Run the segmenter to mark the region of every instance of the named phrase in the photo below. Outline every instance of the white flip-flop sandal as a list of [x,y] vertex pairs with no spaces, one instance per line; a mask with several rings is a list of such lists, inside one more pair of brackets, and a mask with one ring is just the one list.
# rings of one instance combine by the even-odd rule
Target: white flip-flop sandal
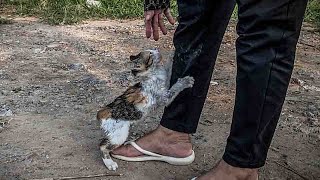
[[116,155],[111,153],[111,156],[117,159],[123,160],[126,161],[140,162],[143,161],[159,161],[166,162],[173,165],[186,165],[190,164],[194,161],[195,157],[195,154],[193,150],[192,149],[192,153],[190,156],[183,158],[179,158],[167,156],[162,155],[151,152],[143,149],[134,142],[129,142],[130,146],[131,145],[140,152],[144,154],[143,156],[133,157],[128,157],[120,155]]

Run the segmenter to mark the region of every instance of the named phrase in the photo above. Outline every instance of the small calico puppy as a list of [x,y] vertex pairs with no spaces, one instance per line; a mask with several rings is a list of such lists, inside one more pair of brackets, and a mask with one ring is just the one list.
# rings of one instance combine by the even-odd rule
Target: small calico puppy
[[182,90],[193,87],[194,79],[188,76],[180,79],[169,89],[169,83],[171,75],[171,69],[172,63],[170,59],[164,60],[158,50],[146,50],[135,56],[130,56],[130,61],[134,64],[134,68],[131,71],[134,76],[139,77],[140,82],[128,88],[123,94],[118,97],[111,103],[97,113],[97,118],[101,123],[101,127],[104,132],[105,137],[100,144],[100,149],[103,154],[103,162],[109,170],[116,170],[118,167],[117,163],[112,160],[109,152],[123,144],[128,139],[130,125],[135,122],[142,119],[157,108],[169,105]]

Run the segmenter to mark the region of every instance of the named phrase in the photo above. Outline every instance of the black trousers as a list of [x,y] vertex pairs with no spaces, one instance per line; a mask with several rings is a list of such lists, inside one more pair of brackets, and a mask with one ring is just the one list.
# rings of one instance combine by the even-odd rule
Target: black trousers
[[[237,32],[239,36],[236,42],[237,61],[236,96],[232,124],[223,159],[229,164],[237,167],[250,168],[257,168],[264,165],[269,147],[280,115],[294,64],[296,47],[306,6],[308,0],[237,0],[238,8],[238,19]],[[217,55],[225,30],[236,2],[232,0],[178,0],[179,24],[174,37],[175,53],[171,81],[171,85],[180,77],[189,75],[195,78],[194,88],[183,91],[165,111],[160,125],[176,131],[195,134],[199,119],[206,97]]]

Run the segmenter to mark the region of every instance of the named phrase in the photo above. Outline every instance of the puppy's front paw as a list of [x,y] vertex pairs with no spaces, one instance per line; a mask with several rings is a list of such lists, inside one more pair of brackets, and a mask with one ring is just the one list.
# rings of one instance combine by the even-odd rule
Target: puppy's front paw
[[103,161],[106,167],[110,170],[116,171],[117,167],[118,169],[118,164],[111,159],[103,159]]
[[190,76],[188,76],[178,79],[177,83],[179,83],[185,87],[185,88],[189,88],[193,87],[194,83],[194,78]]

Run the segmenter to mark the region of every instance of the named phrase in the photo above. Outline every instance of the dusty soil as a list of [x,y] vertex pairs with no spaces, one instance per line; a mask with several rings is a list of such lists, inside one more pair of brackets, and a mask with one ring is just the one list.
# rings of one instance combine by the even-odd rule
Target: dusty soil
[[[2,111],[0,135],[0,179],[26,179],[89,175],[109,172],[102,163],[98,145],[101,135],[95,116],[97,110],[103,105],[110,102],[133,82],[126,65],[129,55],[138,52],[144,48],[157,47],[169,54],[173,49],[172,44],[173,26],[168,36],[164,37],[158,42],[153,42],[144,38],[143,21],[90,21],[80,25],[64,26],[50,26],[32,18],[16,18],[13,24],[0,26],[0,107]],[[280,121],[269,153],[267,165],[260,170],[260,179],[320,179],[320,75],[320,35],[316,33],[310,25],[305,25],[299,42],[295,69]],[[236,38],[235,23],[231,22],[226,33],[220,52],[210,90],[197,133],[192,136],[197,158],[192,165],[180,167],[158,162],[129,163],[118,161],[120,167],[117,173],[124,174],[120,177],[95,178],[99,179],[134,179],[138,180],[169,179],[187,179],[211,168],[222,155],[230,127],[235,89],[235,74],[236,70],[234,42]],[[139,137],[157,125],[161,115],[161,111],[133,128],[135,137]],[[4,116],[5,111],[10,109],[14,115]]]

